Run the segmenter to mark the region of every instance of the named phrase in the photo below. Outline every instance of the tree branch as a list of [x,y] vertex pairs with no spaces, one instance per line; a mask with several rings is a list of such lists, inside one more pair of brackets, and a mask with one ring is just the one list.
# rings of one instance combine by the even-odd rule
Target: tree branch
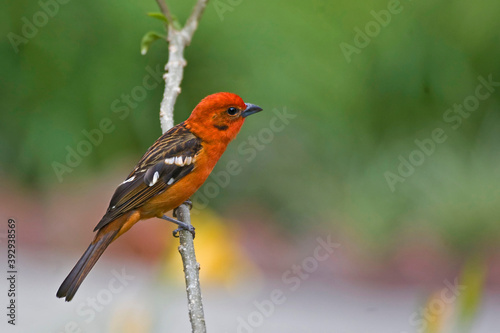
[[[160,108],[160,119],[162,130],[164,133],[173,126],[173,111],[176,100],[181,91],[180,85],[183,78],[183,70],[187,63],[183,55],[185,47],[190,43],[193,35],[198,25],[198,22],[207,4],[208,0],[198,0],[194,8],[183,29],[179,30],[175,29],[172,22],[169,22],[168,29],[169,55],[168,61],[165,67],[166,74],[163,77],[166,83],[163,99]],[[170,13],[167,5],[161,0],[157,0],[162,10],[162,4],[166,8],[166,12]]]
[[173,18],[169,9],[165,2],[165,0],[156,0],[157,3],[163,15],[167,18],[168,22],[167,27],[168,25],[169,24],[173,24]]
[[[193,10],[184,27],[179,30],[175,28],[173,17],[166,3],[162,0],[156,0],[162,12],[169,21],[167,26],[168,32],[169,52],[168,61],[165,67],[166,74],[162,75],[165,81],[165,89],[160,108],[160,121],[163,134],[174,125],[174,106],[177,98],[181,91],[180,87],[183,77],[183,70],[187,63],[184,57],[184,48],[190,44],[193,35],[197,28],[200,19],[207,4],[208,0],[198,0]],[[205,333],[206,330],[200,285],[199,280],[199,264],[196,260],[193,238],[189,231],[183,230],[179,232],[180,240],[179,251],[182,258],[185,276],[189,316],[193,333]],[[177,217],[181,221],[191,225],[189,208],[183,204],[177,210]]]
[[190,16],[187,20],[183,30],[185,34],[186,41],[186,45],[189,45],[191,41],[193,35],[197,28],[198,24],[199,21],[205,9],[208,2],[208,0],[199,0],[193,9],[193,10]]
[[[201,290],[199,282],[199,272],[200,266],[196,259],[192,234],[188,231],[182,230],[179,235],[180,241],[179,251],[182,257],[188,300],[188,309],[193,333],[206,332],[205,320],[204,315],[202,300]],[[179,220],[189,224],[191,224],[189,208],[183,204],[176,211]]]

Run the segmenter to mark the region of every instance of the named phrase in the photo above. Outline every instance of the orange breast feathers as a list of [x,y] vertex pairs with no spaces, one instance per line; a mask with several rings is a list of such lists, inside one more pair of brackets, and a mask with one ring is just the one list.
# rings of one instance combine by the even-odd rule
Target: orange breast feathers
[[192,171],[170,187],[164,192],[154,197],[139,209],[142,218],[157,217],[161,217],[167,212],[177,207],[192,196],[203,184],[209,176],[220,157],[223,153],[227,145],[223,146],[219,145],[212,145],[208,143],[202,143],[202,147],[200,151],[195,157],[194,167]]

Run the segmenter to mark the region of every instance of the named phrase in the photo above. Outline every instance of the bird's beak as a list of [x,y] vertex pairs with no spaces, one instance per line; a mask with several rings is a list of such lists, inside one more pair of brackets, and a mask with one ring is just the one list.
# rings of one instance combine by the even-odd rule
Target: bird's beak
[[262,108],[256,105],[248,103],[245,103],[246,107],[246,109],[242,112],[241,116],[244,118],[255,113],[259,112],[263,110]]

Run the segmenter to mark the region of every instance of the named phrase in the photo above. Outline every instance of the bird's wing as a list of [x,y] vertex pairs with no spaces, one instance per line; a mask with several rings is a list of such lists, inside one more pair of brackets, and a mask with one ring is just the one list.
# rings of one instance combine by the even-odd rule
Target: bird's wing
[[140,207],[153,197],[163,192],[193,170],[196,156],[202,148],[201,140],[193,134],[181,123],[168,131],[157,140],[148,150],[138,163],[134,170],[130,173],[127,179],[118,186],[111,200],[107,211],[94,230],[95,231],[100,229],[112,221],[124,214]]

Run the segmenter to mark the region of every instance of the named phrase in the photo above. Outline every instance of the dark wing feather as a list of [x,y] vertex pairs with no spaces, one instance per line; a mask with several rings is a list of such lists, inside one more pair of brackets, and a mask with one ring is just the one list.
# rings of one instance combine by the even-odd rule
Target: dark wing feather
[[176,157],[190,157],[194,158],[202,148],[200,139],[193,134],[181,123],[168,131],[157,140],[148,150],[138,163],[136,167],[129,175],[126,181],[119,185],[112,198],[106,213],[93,231],[98,230],[122,215],[132,210],[139,208],[151,198],[163,192],[193,170],[194,164],[179,166],[175,164],[169,164],[165,163],[165,159]]

